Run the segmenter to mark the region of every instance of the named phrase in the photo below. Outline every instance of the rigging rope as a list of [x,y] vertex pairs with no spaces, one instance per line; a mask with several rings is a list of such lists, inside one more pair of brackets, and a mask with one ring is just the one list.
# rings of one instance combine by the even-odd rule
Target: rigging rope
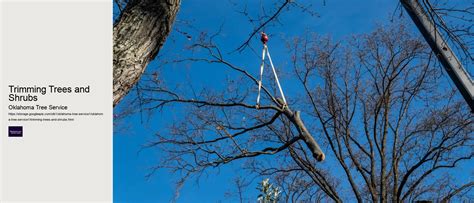
[[268,40],[268,36],[263,32],[261,34],[261,40],[263,44],[262,59],[262,61],[260,67],[260,79],[258,82],[258,89],[257,104],[257,108],[259,107],[260,103],[261,90],[262,86],[263,76],[263,72],[265,64],[265,55],[268,56],[269,61],[272,68],[273,73],[277,84],[281,95],[284,102],[284,105],[287,105],[287,103],[281,86],[279,80],[278,76],[272,61],[268,48],[267,44],[266,44]]

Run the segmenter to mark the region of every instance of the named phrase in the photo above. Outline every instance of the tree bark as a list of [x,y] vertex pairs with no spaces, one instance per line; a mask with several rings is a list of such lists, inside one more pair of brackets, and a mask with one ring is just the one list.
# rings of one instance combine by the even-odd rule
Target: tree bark
[[322,161],[325,159],[325,155],[318,144],[315,140],[312,135],[307,129],[305,125],[300,117],[300,112],[298,111],[294,112],[290,109],[289,109],[284,102],[281,98],[277,98],[277,102],[279,102],[281,106],[286,106],[283,110],[285,110],[283,112],[292,123],[294,124],[302,139],[311,152],[314,158],[318,161]]
[[428,15],[418,1],[419,0],[400,0],[401,3],[429,45],[441,63],[468,104],[471,109],[471,112],[474,112],[474,82],[446,41],[442,36],[435,24],[433,23]]
[[286,109],[285,112],[289,117],[292,123],[293,122],[294,123],[303,140],[312,153],[313,157],[318,161],[322,161],[325,159],[325,155],[322,151],[320,147],[306,128],[304,123],[303,122],[300,117],[300,113],[301,112],[297,111],[293,114],[290,109]]
[[121,100],[137,82],[140,78],[148,64],[155,58],[170,32],[177,13],[180,6],[180,0],[130,0],[122,12],[120,17],[114,26],[113,37],[114,42],[113,59],[114,70],[113,75],[114,79],[113,84],[113,105],[118,104]]

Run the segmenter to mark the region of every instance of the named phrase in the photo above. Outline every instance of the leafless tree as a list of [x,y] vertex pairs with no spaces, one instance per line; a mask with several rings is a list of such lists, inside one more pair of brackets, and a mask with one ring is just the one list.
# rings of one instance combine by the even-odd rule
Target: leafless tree
[[[450,99],[444,103],[439,99],[452,98],[452,95],[440,94],[439,72],[430,65],[431,54],[423,43],[406,32],[403,27],[395,27],[388,30],[379,29],[369,35],[358,37],[353,44],[357,49],[337,54],[338,44],[332,45],[323,41],[315,43],[311,46],[303,44],[301,49],[295,46],[295,50],[302,50],[302,63],[295,63],[297,75],[304,87],[313,109],[312,115],[319,120],[330,147],[345,173],[356,200],[387,201],[401,201],[414,200],[420,195],[439,191],[429,191],[438,184],[432,174],[440,169],[455,167],[458,162],[472,158],[472,116],[463,105]],[[314,90],[311,84],[311,75],[319,75],[324,82],[321,88]],[[432,178],[432,184],[425,184],[428,178]]]
[[[302,94],[285,106],[277,96],[275,84],[268,84],[263,87],[265,103],[258,110],[254,104],[254,97],[257,81],[246,69],[227,60],[217,45],[204,36],[189,48],[202,55],[191,58],[179,59],[172,62],[194,64],[203,63],[229,69],[229,73],[222,88],[208,88],[198,89],[184,85],[173,89],[152,75],[147,76],[138,90],[141,96],[132,101],[132,107],[151,114],[164,108],[181,109],[184,118],[178,120],[168,129],[156,134],[157,140],[150,143],[146,147],[157,147],[163,155],[153,171],[164,167],[180,173],[186,178],[206,173],[209,169],[240,160],[245,162],[246,171],[257,176],[272,176],[283,189],[284,199],[288,202],[342,201],[349,200],[380,202],[398,202],[425,199],[440,200],[465,195],[472,187],[472,181],[461,185],[443,172],[455,171],[458,165],[472,158],[472,133],[474,126],[468,109],[450,87],[444,85],[441,70],[436,67],[432,53],[419,37],[413,36],[402,26],[381,27],[369,34],[357,36],[346,41],[334,43],[328,37],[310,36],[289,42],[288,47],[292,54],[293,79],[299,86]],[[321,150],[314,140],[313,135],[326,151],[327,161],[318,163],[322,160]]]
[[[169,32],[180,2],[176,1],[165,8],[159,7],[166,4],[137,0],[123,4],[123,11],[114,28],[114,40],[122,42],[114,44],[114,106],[142,76],[140,85],[136,87],[138,96],[130,101],[129,112],[138,111],[152,115],[164,108],[178,109],[183,116],[167,129],[156,134],[156,139],[145,147],[157,147],[164,154],[150,175],[156,170],[167,168],[182,174],[181,184],[187,177],[197,177],[212,168],[239,161],[244,162],[246,171],[258,177],[272,176],[283,189],[284,202],[297,202],[342,201],[349,200],[383,202],[400,202],[427,199],[447,202],[452,198],[466,196],[473,186],[472,182],[459,183],[444,172],[455,171],[457,166],[473,157],[472,144],[473,119],[467,108],[443,81],[442,73],[435,63],[435,57],[422,40],[406,31],[404,26],[381,27],[369,34],[361,35],[342,42],[334,42],[327,37],[309,36],[289,42],[288,47],[292,54],[293,81],[299,85],[301,96],[290,98],[287,106],[278,98],[275,84],[265,84],[263,90],[265,103],[258,108],[254,104],[254,95],[258,81],[243,65],[228,60],[227,56],[213,40],[216,36],[201,35],[190,48],[197,57],[178,59],[172,63],[216,65],[229,71],[222,88],[206,87],[197,89],[183,81],[183,85],[172,88],[158,77],[158,73],[144,74],[145,67],[155,57]],[[282,1],[275,10],[258,18],[253,30],[236,50],[241,51],[248,47],[255,35],[271,22],[275,22],[287,6],[297,5],[292,1]],[[135,27],[133,21],[142,19],[132,15],[164,10],[169,13],[167,19],[159,19],[155,14],[148,16],[158,27]],[[456,40],[458,35],[451,36],[466,56],[470,56],[466,41]],[[130,30],[153,31],[152,37],[141,33],[129,34]],[[432,11],[439,15],[448,7],[432,7]],[[470,28],[463,28],[465,34],[470,35]],[[141,42],[133,41],[133,36],[137,37]],[[455,33],[456,29],[451,27],[451,32]],[[145,2],[152,4],[146,7]]]

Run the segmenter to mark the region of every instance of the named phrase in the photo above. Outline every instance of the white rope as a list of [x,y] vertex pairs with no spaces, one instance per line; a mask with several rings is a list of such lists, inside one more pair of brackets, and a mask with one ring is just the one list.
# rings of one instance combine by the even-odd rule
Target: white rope
[[280,91],[282,97],[285,105],[287,105],[287,103],[282,89],[277,75],[276,71],[272,62],[272,60],[270,54],[268,50],[268,47],[266,47],[267,53],[268,59],[269,57],[270,64],[272,68],[276,81]]
[[273,64],[268,48],[266,44],[264,44],[264,46],[262,54],[262,62],[260,68],[260,79],[258,83],[258,90],[257,103],[257,107],[259,107],[259,106],[261,91],[263,76],[264,63],[265,57],[265,52],[268,57],[275,78],[281,95],[283,99],[285,105],[287,105],[286,99],[283,92],[282,88],[280,84],[279,79]]
[[264,45],[264,48],[262,52],[262,62],[260,68],[260,79],[258,83],[258,89],[257,104],[257,108],[259,105],[260,99],[260,95],[262,84],[263,77],[264,63],[266,49],[266,45]]

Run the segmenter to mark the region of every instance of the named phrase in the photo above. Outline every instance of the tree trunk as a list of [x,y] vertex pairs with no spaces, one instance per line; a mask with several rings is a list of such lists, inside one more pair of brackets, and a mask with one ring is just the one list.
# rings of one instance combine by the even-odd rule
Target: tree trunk
[[113,73],[114,80],[113,81],[113,105],[115,106],[129,91],[137,82],[140,78],[148,64],[155,58],[170,32],[178,10],[179,10],[181,0],[130,0],[122,12],[120,17],[114,26],[113,37],[114,42],[113,59],[114,70]]
[[468,104],[471,109],[471,112],[474,112],[474,82],[457,57],[441,34],[436,26],[432,21],[429,16],[417,0],[399,0],[417,27],[441,63]]

